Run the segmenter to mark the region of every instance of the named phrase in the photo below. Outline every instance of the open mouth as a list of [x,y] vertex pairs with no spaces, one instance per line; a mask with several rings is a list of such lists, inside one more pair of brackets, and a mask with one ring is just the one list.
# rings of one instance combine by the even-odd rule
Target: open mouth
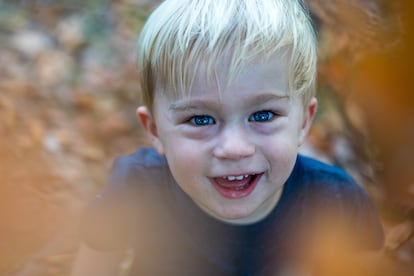
[[227,198],[236,199],[242,198],[247,196],[251,194],[255,188],[257,184],[263,173],[259,174],[253,174],[239,175],[220,177],[212,178],[211,181],[216,190],[223,196]]

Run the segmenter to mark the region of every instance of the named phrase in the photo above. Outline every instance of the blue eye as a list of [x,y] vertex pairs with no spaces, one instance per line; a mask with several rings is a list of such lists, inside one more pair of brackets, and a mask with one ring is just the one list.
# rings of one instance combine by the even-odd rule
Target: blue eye
[[215,124],[215,120],[210,116],[206,115],[198,115],[191,117],[189,121],[190,122],[195,125],[198,126],[203,126],[208,125]]
[[266,122],[272,119],[275,115],[275,113],[270,111],[259,111],[257,112],[256,112],[251,115],[250,116],[248,120],[251,122]]

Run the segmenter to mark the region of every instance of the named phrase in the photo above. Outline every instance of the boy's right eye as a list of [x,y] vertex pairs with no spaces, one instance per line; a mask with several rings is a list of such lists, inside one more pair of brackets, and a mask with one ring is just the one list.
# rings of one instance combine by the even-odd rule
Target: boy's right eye
[[213,117],[206,115],[197,115],[193,116],[187,121],[196,126],[203,126],[215,124],[215,121]]

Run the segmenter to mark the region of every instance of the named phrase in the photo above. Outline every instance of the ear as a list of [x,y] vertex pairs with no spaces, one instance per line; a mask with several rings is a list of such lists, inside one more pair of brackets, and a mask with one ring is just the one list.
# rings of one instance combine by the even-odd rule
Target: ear
[[160,154],[164,154],[164,151],[162,143],[158,135],[157,127],[155,121],[154,117],[151,111],[145,106],[141,106],[137,108],[136,114],[140,122],[143,127],[145,132],[152,144],[155,148]]
[[304,113],[302,127],[300,131],[299,144],[299,146],[302,145],[305,140],[307,136],[311,126],[314,118],[316,114],[317,108],[318,103],[316,98],[314,97],[313,97],[305,108]]

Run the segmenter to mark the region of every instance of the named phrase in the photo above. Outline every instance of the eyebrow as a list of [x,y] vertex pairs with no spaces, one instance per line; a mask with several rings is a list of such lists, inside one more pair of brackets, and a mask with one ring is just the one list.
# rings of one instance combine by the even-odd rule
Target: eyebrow
[[282,95],[271,93],[263,93],[265,94],[260,94],[254,97],[253,98],[249,103],[250,104],[261,104],[269,101],[273,101],[288,100],[290,99],[290,95]]
[[[220,104],[215,101],[204,100],[198,99],[194,99],[192,100],[182,100],[177,102],[171,103],[168,109],[174,111],[187,111],[192,109],[205,108],[210,108],[219,106]],[[256,105],[264,103],[270,101],[277,101],[286,99],[289,100],[291,96],[287,95],[279,95],[272,93],[263,93],[251,98],[246,102],[250,105]]]
[[193,109],[214,107],[218,104],[213,102],[202,100],[192,100],[186,101],[188,100],[183,100],[171,104],[170,103],[169,110],[176,111],[185,111]]

